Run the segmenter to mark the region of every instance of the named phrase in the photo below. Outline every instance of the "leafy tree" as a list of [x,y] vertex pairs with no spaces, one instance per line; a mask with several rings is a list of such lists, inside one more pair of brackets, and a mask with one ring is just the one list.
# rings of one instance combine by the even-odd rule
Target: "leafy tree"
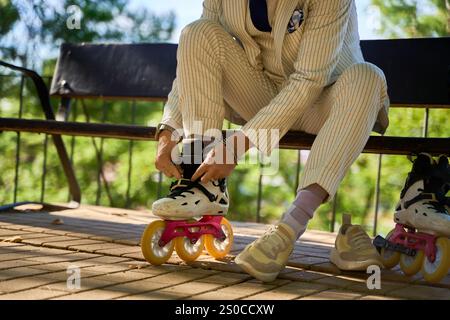
[[379,10],[381,16],[380,25],[378,32],[391,38],[408,37],[406,38],[423,37],[428,37],[445,36],[450,34],[449,24],[450,0],[372,0],[372,5]]
[[[173,11],[159,17],[146,8],[131,9],[128,0],[100,0],[96,1],[78,0],[49,1],[43,0],[0,0],[0,7],[2,14],[0,22],[0,58],[7,59],[20,59],[22,65],[39,70],[43,62],[51,57],[62,42],[98,42],[102,41],[139,42],[164,41],[170,39],[175,26],[175,17]],[[79,29],[70,27],[68,20],[74,17],[81,18]]]
[[[64,0],[58,1],[36,0],[0,0],[0,59],[13,62],[38,71],[42,74],[51,75],[53,71],[57,49],[62,42],[144,42],[165,41],[171,38],[175,25],[175,17],[173,11],[158,17],[145,7],[132,8],[127,0]],[[133,183],[129,191],[127,188],[129,143],[125,141],[96,139],[97,146],[103,145],[104,153],[102,169],[107,172],[111,186],[109,195],[105,192],[103,183],[97,179],[97,170],[99,166],[92,140],[88,138],[63,137],[70,153],[74,145],[73,159],[75,170],[83,193],[84,203],[95,203],[120,206],[148,206],[156,197],[157,182],[158,177],[152,169],[152,162],[155,155],[154,144],[135,142],[133,146],[134,155],[131,176]],[[56,152],[44,135],[20,134],[19,181],[17,192],[17,200],[40,200],[42,187],[46,201],[66,201],[68,194],[67,186]],[[0,135],[0,167],[2,171],[0,178],[0,203],[8,203],[14,201],[15,160],[18,138],[17,133],[5,132]],[[10,71],[0,68],[0,117],[15,117],[19,116],[20,96],[22,84],[20,76],[9,76]],[[132,122],[131,104],[123,102],[105,103],[93,100],[84,102],[91,121],[95,122],[104,120],[115,123]],[[25,80],[23,88],[23,103],[22,116],[28,118],[43,118],[31,81]],[[156,123],[160,117],[162,109],[160,103],[137,103],[134,117],[137,124]],[[80,29],[70,29],[67,25],[67,19],[77,12],[67,10],[72,5],[79,6],[81,13]],[[71,120],[87,121],[80,104],[72,106]],[[46,184],[41,185],[44,165],[46,169]],[[48,158],[43,158],[44,150],[48,150]],[[109,196],[116,201],[109,202]],[[46,81],[51,82],[47,76]]]

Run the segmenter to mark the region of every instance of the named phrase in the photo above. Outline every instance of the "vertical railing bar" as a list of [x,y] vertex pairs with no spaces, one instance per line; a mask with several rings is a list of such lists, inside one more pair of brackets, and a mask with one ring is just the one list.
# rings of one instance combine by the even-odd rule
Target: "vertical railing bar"
[[161,171],[158,171],[158,176],[157,193],[157,199],[160,199],[162,195],[162,182],[163,176]]
[[[74,159],[75,145],[75,141],[76,137],[74,136],[71,137],[70,149],[69,160],[71,165],[74,166]],[[77,118],[78,113],[77,115],[78,109],[77,110],[78,100],[76,99],[72,107],[72,121],[75,122],[76,122]],[[71,200],[71,196],[70,191],[69,189],[68,196],[68,200],[66,201],[70,202]]]
[[[131,182],[132,169],[133,151],[134,141],[130,139],[129,144],[128,172],[127,179],[127,186],[126,197],[125,208],[129,208],[130,204],[130,200]],[[133,101],[132,106],[132,115],[131,124],[133,125],[135,124],[136,110],[136,101]]]
[[[102,187],[101,180],[101,176],[103,165],[104,144],[104,138],[100,138],[100,150],[98,160],[97,181],[97,186],[96,201],[96,205],[99,205],[100,203]],[[106,118],[106,103],[107,102],[103,101],[102,106],[102,117],[101,122],[105,124]]]
[[[163,175],[161,171],[158,171],[158,176],[157,193],[157,199],[160,199],[162,195],[162,187]],[[161,103],[162,109],[162,114],[164,111],[164,103]]]
[[45,134],[43,144],[43,159],[42,170],[41,187],[41,191],[40,202],[43,203],[45,199],[45,190],[46,182],[47,170],[48,150],[48,136],[49,135]]
[[[107,194],[109,202],[111,207],[114,207],[114,203],[109,187],[107,180],[105,178],[103,170],[101,170],[101,177],[104,183],[105,190]],[[88,112],[84,100],[80,100],[82,107],[82,109],[86,119],[86,122],[89,123],[90,121],[89,113]],[[100,152],[96,142],[95,138],[92,137],[91,140],[93,144],[97,159],[98,163],[99,162]]]
[[338,197],[338,193],[337,191],[333,200],[332,207],[332,217],[330,227],[330,232],[334,232],[335,231],[336,215],[337,211]]
[[[17,132],[16,146],[15,165],[14,187],[13,194],[13,203],[16,203],[17,201],[18,186],[19,178],[20,155],[21,143],[21,132]],[[22,118],[23,108],[23,101],[24,81],[25,81],[23,76],[21,76],[20,84],[19,103],[19,118]]]
[[260,217],[261,211],[262,193],[263,180],[263,176],[261,172],[262,170],[262,162],[260,165],[260,170],[258,182],[257,204],[256,217],[256,222],[258,222],[258,224],[261,220],[261,215]]
[[296,177],[294,189],[294,196],[298,195],[297,194],[297,190],[299,185],[300,176],[301,166],[301,150],[298,150],[297,158],[296,169]]
[[425,114],[424,119],[425,125],[424,123],[423,137],[427,138],[428,137],[429,123],[429,107],[425,108]]
[[380,192],[381,177],[382,163],[382,155],[380,152],[378,159],[378,165],[376,182],[375,197],[375,204],[374,221],[373,234],[374,238],[377,235],[378,221],[379,206]]
[[[48,134],[44,134],[43,149],[43,157],[42,172],[41,183],[40,198],[40,202],[43,203],[45,199],[45,192],[46,182],[47,172],[48,152]],[[51,82],[51,77],[47,77],[47,86],[49,86]]]

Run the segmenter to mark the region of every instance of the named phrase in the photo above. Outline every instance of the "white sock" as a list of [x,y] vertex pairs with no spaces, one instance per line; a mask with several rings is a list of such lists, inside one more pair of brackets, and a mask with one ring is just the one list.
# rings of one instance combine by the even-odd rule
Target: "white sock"
[[297,195],[296,198],[289,208],[282,217],[281,222],[288,224],[292,228],[296,234],[296,238],[295,241],[304,233],[307,227],[308,222],[313,216],[316,209],[321,205],[327,194],[327,192],[319,186],[315,185],[316,187],[308,188],[300,190]]

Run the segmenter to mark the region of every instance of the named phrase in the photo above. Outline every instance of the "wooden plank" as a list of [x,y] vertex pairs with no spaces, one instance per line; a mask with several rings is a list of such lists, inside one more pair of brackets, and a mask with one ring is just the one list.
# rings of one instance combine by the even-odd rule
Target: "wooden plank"
[[[151,141],[155,139],[156,128],[152,127],[108,124],[90,123],[68,122],[51,121],[7,118],[0,118],[0,131],[14,131],[82,136]],[[365,153],[379,153],[388,154],[407,155],[413,152],[427,152],[433,154],[450,153],[450,138],[430,138],[408,137],[376,136],[371,136],[364,150]],[[290,131],[280,140],[280,147],[284,149],[300,149],[309,150],[314,141],[315,136],[301,132]]]

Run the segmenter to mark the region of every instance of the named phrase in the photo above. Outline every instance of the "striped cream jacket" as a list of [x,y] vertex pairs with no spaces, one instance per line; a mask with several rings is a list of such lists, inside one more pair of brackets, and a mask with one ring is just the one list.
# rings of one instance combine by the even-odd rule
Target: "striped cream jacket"
[[[251,136],[260,129],[278,129],[281,137],[291,128],[300,111],[312,106],[319,97],[324,88],[334,83],[344,70],[356,63],[365,62],[360,48],[358,28],[357,13],[354,0],[279,0],[273,12],[270,12],[273,38],[266,46],[273,46],[272,50],[264,50],[272,56],[263,56],[260,45],[249,33],[246,26],[248,11],[248,0],[205,0],[203,4],[203,13],[201,19],[208,19],[218,22],[225,30],[236,38],[244,49],[250,63],[254,68],[264,71],[280,88],[279,94],[242,127],[243,132],[253,141],[257,141],[257,137]],[[182,119],[178,107],[178,90],[175,82],[164,110],[162,122],[176,128],[182,128]],[[373,130],[383,134],[389,124],[387,114],[389,102],[387,98],[379,114]],[[303,10],[304,20],[295,32],[288,32],[287,27],[295,9]],[[296,108],[281,108],[292,105]],[[281,109],[286,111],[282,113],[276,111]]]

